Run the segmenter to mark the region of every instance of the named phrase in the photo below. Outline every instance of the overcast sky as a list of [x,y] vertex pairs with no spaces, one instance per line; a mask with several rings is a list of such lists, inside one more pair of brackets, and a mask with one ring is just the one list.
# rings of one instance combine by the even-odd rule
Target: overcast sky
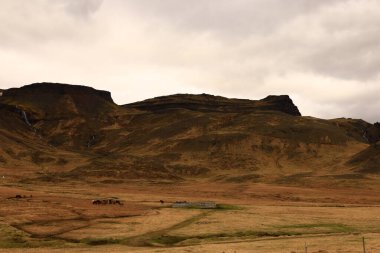
[[289,94],[302,114],[325,118],[345,117],[362,118],[371,122],[380,121],[380,0],[124,0],[0,0],[0,88],[18,87],[29,83],[47,81],[86,85],[110,91],[116,103],[123,104],[157,96],[178,93],[205,93],[240,98],[259,99],[268,95]]

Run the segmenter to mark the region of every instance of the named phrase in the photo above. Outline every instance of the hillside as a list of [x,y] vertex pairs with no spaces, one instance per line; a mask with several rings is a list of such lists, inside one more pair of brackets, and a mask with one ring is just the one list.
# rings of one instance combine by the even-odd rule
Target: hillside
[[208,112],[242,113],[244,112],[249,113],[263,111],[268,111],[270,110],[282,112],[296,116],[301,116],[301,115],[298,109],[287,95],[279,96],[269,96],[261,100],[257,101],[245,99],[229,99],[224,97],[205,94],[198,95],[184,94],[177,94],[175,95],[159,97],[126,105],[123,106],[126,108],[136,108],[141,110],[154,111],[166,111],[172,109],[185,109],[197,111]]
[[288,96],[269,96],[261,100],[232,99],[204,94],[198,95],[180,94],[155,98],[121,106],[114,103],[109,92],[96,90],[90,87],[51,83],[40,83],[6,90],[0,98],[0,143],[0,172],[13,180],[34,181],[56,181],[75,180],[124,182],[130,180],[157,180],[161,181],[194,180],[236,182],[273,182],[283,184],[345,184],[355,180],[373,180],[379,174],[380,154],[377,143],[380,138],[380,124],[373,125],[362,120],[344,119],[326,120],[303,116]]

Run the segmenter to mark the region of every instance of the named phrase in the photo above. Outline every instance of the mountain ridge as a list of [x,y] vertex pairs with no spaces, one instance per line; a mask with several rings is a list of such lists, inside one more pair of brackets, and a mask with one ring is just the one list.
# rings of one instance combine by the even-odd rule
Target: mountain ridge
[[[116,105],[108,91],[99,91],[89,87],[64,84],[40,83],[6,90],[0,98],[0,111],[3,116],[0,120],[0,141],[5,144],[0,149],[0,169],[9,176],[23,180],[51,181],[62,180],[139,180],[195,180],[238,182],[273,182],[289,184],[323,184],[332,183],[343,184],[346,177],[372,180],[380,172],[375,169],[380,163],[380,152],[375,146],[379,140],[380,124],[371,124],[362,120],[344,119],[327,120],[301,116],[300,112],[289,96],[269,96],[261,100],[233,99],[205,94],[178,94],[159,97],[125,105]],[[21,168],[18,173],[12,172],[13,167]]]
[[193,94],[177,94],[158,97],[141,101],[123,105],[126,108],[133,108],[156,111],[171,109],[187,109],[194,110],[213,111],[236,112],[251,112],[257,110],[276,110],[296,116],[301,116],[301,114],[288,95],[273,96],[272,95],[260,100],[229,98],[202,93],[197,95]]

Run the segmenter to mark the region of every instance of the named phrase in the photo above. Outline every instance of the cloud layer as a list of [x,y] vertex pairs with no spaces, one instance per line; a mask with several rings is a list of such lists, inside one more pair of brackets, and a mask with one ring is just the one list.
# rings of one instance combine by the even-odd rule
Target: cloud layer
[[345,117],[363,118],[372,122],[380,120],[380,101],[377,97],[380,91],[380,2],[376,0],[217,0],[178,1],[173,0],[1,0],[0,5],[0,88],[7,88],[35,82],[48,81],[90,85],[100,89],[110,90],[116,102],[121,104],[161,95],[176,93],[209,93],[231,97],[258,99],[270,94],[290,94],[303,114],[324,118]]

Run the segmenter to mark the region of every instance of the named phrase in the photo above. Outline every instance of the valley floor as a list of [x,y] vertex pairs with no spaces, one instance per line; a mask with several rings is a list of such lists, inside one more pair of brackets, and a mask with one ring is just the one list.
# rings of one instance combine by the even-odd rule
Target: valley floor
[[[380,252],[380,188],[376,185],[363,188],[318,188],[257,184],[246,184],[204,183],[194,182],[178,183],[132,182],[121,184],[80,183],[80,182],[52,184],[43,183],[35,184],[23,184],[8,182],[3,182],[0,187],[0,252],[150,252],[229,252],[233,253],[256,252],[305,252],[305,244],[310,252],[329,253],[334,252],[347,253],[362,252],[362,238],[365,238],[367,252]],[[215,201],[218,205],[216,209],[170,208],[174,201]],[[123,201],[123,205],[92,205],[92,199],[116,197]]]

